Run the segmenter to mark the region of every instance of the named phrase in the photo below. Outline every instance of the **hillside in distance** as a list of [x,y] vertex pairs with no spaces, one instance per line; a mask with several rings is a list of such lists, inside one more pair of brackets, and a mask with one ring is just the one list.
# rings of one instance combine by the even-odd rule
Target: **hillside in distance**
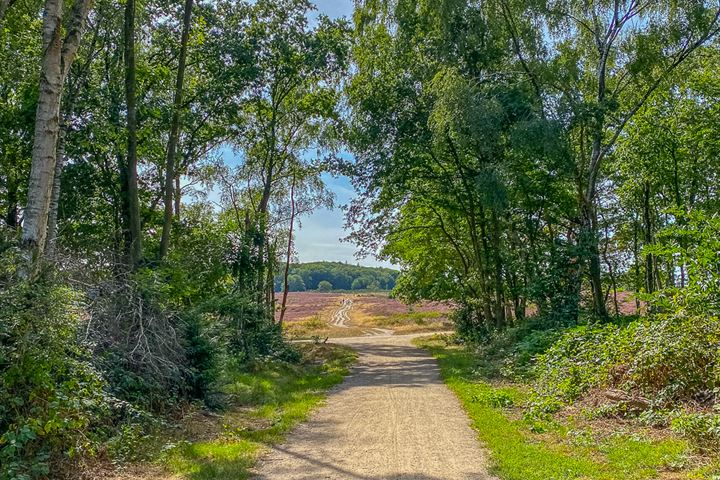
[[[334,290],[375,291],[388,291],[393,289],[400,273],[398,270],[380,267],[370,267],[337,262],[322,261],[320,262],[300,263],[291,265],[288,280],[288,291],[302,291],[311,290],[330,291]],[[281,291],[283,283],[282,275],[277,275],[275,279],[275,291]]]

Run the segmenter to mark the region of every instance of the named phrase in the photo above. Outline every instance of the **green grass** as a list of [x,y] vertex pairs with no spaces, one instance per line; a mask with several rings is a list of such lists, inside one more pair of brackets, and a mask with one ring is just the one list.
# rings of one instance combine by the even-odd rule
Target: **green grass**
[[521,419],[518,411],[526,398],[526,387],[515,385],[496,387],[484,376],[483,360],[460,347],[451,347],[436,339],[418,339],[416,344],[429,350],[438,360],[444,380],[460,400],[472,421],[479,438],[490,452],[494,473],[503,480],[560,480],[571,479],[594,480],[640,480],[657,478],[664,472],[675,472],[673,478],[717,478],[710,471],[694,470],[689,442],[674,438],[651,439],[638,432],[617,431],[613,433],[592,431],[589,427],[573,425],[571,421],[551,421],[533,424]]
[[444,314],[440,312],[430,311],[422,311],[418,312],[410,312],[394,314],[376,319],[377,325],[383,327],[383,326],[388,327],[405,325],[409,324],[422,325],[426,325],[430,321],[444,318]]
[[299,366],[283,363],[267,363],[250,372],[234,372],[225,380],[223,390],[232,400],[235,407],[227,412],[223,421],[223,429],[213,439],[193,442],[183,441],[167,451],[162,461],[173,472],[191,480],[248,479],[250,469],[267,446],[281,442],[286,434],[298,423],[304,421],[312,410],[324,400],[326,391],[343,380],[349,365],[355,361],[355,354],[347,348],[324,345],[307,345],[303,347],[307,363]]

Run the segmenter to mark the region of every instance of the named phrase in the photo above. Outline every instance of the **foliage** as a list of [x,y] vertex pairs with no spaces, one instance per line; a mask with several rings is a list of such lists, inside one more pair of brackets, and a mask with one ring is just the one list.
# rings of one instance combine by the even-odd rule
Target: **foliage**
[[[389,268],[369,267],[338,262],[312,262],[290,265],[290,275],[299,277],[307,290],[320,290],[323,282],[330,283],[330,289],[343,290],[392,290],[395,286],[400,272]],[[276,291],[280,290],[281,285],[280,278],[275,278]],[[296,291],[291,286],[290,291]]]
[[318,291],[325,292],[329,292],[333,290],[333,284],[328,281],[324,280],[323,280],[318,283]]
[[301,276],[296,274],[288,275],[288,291],[293,292],[300,292],[306,290],[306,286]]
[[87,344],[77,342],[81,333],[82,295],[64,285],[49,272],[32,284],[23,278],[22,270],[28,268],[20,252],[12,246],[4,232],[0,247],[0,479],[25,479],[46,477],[51,470],[51,464],[56,467],[74,456],[92,452],[104,437],[102,431],[109,419],[111,408],[105,393],[103,377],[92,365]]

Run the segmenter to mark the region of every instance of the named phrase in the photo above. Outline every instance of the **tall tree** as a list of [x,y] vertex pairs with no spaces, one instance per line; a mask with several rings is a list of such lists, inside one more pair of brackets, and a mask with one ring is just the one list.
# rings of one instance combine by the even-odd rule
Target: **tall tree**
[[170,135],[168,142],[165,169],[164,198],[164,217],[160,249],[160,258],[166,257],[169,247],[174,207],[173,202],[176,197],[179,211],[179,178],[176,174],[177,162],[176,154],[180,135],[180,124],[183,101],[183,92],[187,53],[192,14],[193,0],[185,0],[183,23],[180,45],[180,49],[174,95]]
[[123,45],[125,72],[125,95],[127,114],[126,120],[127,136],[127,152],[120,166],[122,226],[125,252],[129,266],[133,269],[140,260],[142,253],[142,245],[138,190],[138,178],[137,167],[138,163],[137,146],[138,142],[137,129],[136,68],[135,24],[136,12],[136,0],[127,0],[125,7],[123,34]]
[[603,163],[613,150],[625,127],[674,70],[689,58],[692,53],[717,35],[720,30],[720,7],[694,1],[670,2],[646,2],[635,0],[592,1],[552,0],[545,3],[541,13],[550,27],[549,43],[552,53],[550,63],[552,81],[559,86],[559,94],[574,117],[571,126],[576,146],[580,226],[579,241],[585,258],[593,297],[593,311],[598,318],[607,317],[602,281],[597,210],[599,181]]
[[64,81],[73,62],[85,28],[85,23],[91,4],[91,0],[74,0],[67,23],[63,26],[63,18],[68,16],[61,0],[46,0],[44,8],[43,33],[43,53],[36,118],[27,206],[25,210],[23,226],[23,244],[37,256],[41,255],[44,251],[51,194],[57,158],[57,145],[60,128],[60,109]]

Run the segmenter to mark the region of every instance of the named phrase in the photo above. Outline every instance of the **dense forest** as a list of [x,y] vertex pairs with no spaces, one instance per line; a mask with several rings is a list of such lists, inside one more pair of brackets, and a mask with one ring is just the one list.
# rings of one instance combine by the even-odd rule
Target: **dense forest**
[[[341,290],[392,290],[395,286],[399,271],[386,268],[352,265],[340,262],[313,262],[309,263],[295,264],[290,266],[288,284],[288,291],[318,290],[322,291]],[[283,283],[283,277],[279,274],[275,280],[276,292],[282,291]]]
[[[720,6],[710,1],[572,0],[356,0],[354,18],[336,20],[317,14],[309,0],[212,1],[0,0],[0,275],[0,479],[48,478],[99,452],[112,457],[150,422],[170,418],[190,402],[219,409],[218,382],[272,359],[297,360],[297,350],[282,338],[288,290],[391,289],[406,301],[445,300],[458,307],[453,317],[461,340],[481,346],[513,339],[531,344],[537,380],[531,405],[537,415],[549,414],[601,384],[650,399],[640,412],[718,446],[720,303],[720,45]],[[336,201],[322,179],[327,173],[348,175],[359,194],[347,210],[347,224],[362,252],[393,262],[403,271],[363,270],[344,264],[295,265],[295,235],[301,217]]]

